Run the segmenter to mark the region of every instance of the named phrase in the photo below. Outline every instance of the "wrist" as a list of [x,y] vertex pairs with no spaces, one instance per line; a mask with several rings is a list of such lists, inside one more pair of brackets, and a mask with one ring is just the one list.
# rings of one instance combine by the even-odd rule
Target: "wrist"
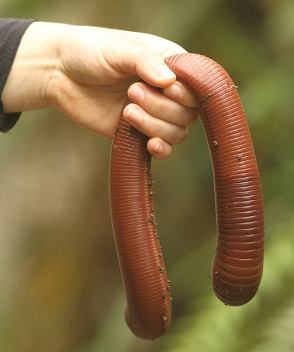
[[26,111],[48,107],[52,105],[52,98],[48,89],[51,80],[59,64],[59,49],[58,40],[59,42],[58,24],[39,22],[34,22],[28,28],[23,36],[18,49],[10,72],[2,94],[2,99],[4,107],[4,111],[8,113],[20,111]]

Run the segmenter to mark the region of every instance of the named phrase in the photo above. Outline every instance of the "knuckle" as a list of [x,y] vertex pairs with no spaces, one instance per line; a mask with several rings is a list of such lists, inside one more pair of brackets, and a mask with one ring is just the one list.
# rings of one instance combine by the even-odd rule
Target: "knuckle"
[[190,108],[189,111],[189,115],[191,123],[194,123],[198,117],[199,112],[197,108]]
[[188,134],[188,129],[186,127],[182,127],[177,134],[176,144],[177,143],[181,143],[187,138]]
[[157,117],[163,117],[164,115],[165,110],[166,112],[166,107],[164,103],[159,101],[160,102],[158,102],[153,106],[154,114]]
[[160,137],[162,134],[162,126],[160,122],[155,122],[153,128],[152,135],[153,133],[154,137]]
[[185,126],[188,126],[194,123],[197,119],[198,114],[197,113],[193,108],[193,110],[191,109],[186,109],[185,118],[183,119],[184,121]]
[[144,82],[137,81],[133,83],[132,83],[130,87],[129,88],[135,87],[138,88],[142,89],[146,89],[146,84],[144,84]]
[[142,33],[137,32],[134,32],[130,33],[130,42],[140,50],[146,50],[145,46],[144,35],[143,37]]

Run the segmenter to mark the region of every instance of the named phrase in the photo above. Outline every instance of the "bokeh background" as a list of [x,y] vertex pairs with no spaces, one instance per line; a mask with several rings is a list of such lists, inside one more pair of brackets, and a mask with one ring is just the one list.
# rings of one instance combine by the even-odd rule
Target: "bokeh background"
[[57,22],[111,27],[152,33],[177,42],[191,52],[206,54],[222,64],[231,74],[237,84],[247,112],[261,171],[266,213],[266,255],[264,276],[259,293],[253,301],[241,308],[226,307],[213,296],[210,281],[210,269],[216,234],[211,165],[201,122],[192,127],[187,141],[176,148],[170,160],[152,163],[155,180],[157,219],[174,298],[172,327],[166,336],[154,342],[142,341],[133,336],[126,326],[123,316],[125,303],[112,234],[108,198],[108,169],[110,142],[75,125],[59,113],[53,110],[24,113],[14,130],[0,137],[0,350],[10,352],[94,352],[98,351],[141,352],[188,352],[192,351],[219,352],[223,351],[270,352],[294,350],[294,162],[293,157],[294,133],[293,102],[294,80],[294,0],[252,0],[244,1],[228,0],[151,0],[147,1],[129,0],[111,1],[107,0],[0,0],[0,17],[25,17]]

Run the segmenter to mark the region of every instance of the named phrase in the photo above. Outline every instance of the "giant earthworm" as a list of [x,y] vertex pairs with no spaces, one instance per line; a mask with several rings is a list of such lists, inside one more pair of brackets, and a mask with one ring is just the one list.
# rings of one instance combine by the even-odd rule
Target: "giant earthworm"
[[[262,274],[264,230],[263,205],[259,174],[252,141],[237,88],[228,74],[220,65],[205,56],[194,54],[181,54],[172,56],[166,59],[167,64],[179,79],[192,88],[200,103],[200,114],[208,142],[213,169],[218,235],[212,270],[212,282],[215,293],[220,300],[229,305],[241,305],[247,303],[255,294],[259,286]],[[143,338],[154,339],[165,333],[170,324],[171,316],[171,302],[169,284],[158,238],[154,213],[152,183],[150,170],[151,158],[146,148],[147,137],[121,119],[119,125],[114,134],[110,165],[110,190],[112,221],[116,246],[127,299],[126,320],[134,334]]]

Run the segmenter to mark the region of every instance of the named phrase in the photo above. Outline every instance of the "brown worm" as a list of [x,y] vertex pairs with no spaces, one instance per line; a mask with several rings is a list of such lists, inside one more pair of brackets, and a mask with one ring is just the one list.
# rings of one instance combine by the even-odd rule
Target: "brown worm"
[[[229,305],[242,305],[249,301],[256,293],[262,276],[264,231],[263,205],[259,174],[253,146],[243,107],[235,85],[226,71],[218,64],[205,56],[194,54],[181,54],[167,58],[166,62],[178,79],[189,85],[194,91],[200,102],[200,113],[207,139],[213,167],[218,235],[216,250],[212,268],[212,282],[215,293],[220,300]],[[151,158],[146,148],[147,138],[121,119],[113,141],[110,168],[110,186],[112,219],[116,245],[127,299],[126,320],[134,334],[143,338],[154,339],[165,333],[170,324],[171,316],[171,302],[169,284],[158,238],[152,200],[153,195],[150,168]]]

